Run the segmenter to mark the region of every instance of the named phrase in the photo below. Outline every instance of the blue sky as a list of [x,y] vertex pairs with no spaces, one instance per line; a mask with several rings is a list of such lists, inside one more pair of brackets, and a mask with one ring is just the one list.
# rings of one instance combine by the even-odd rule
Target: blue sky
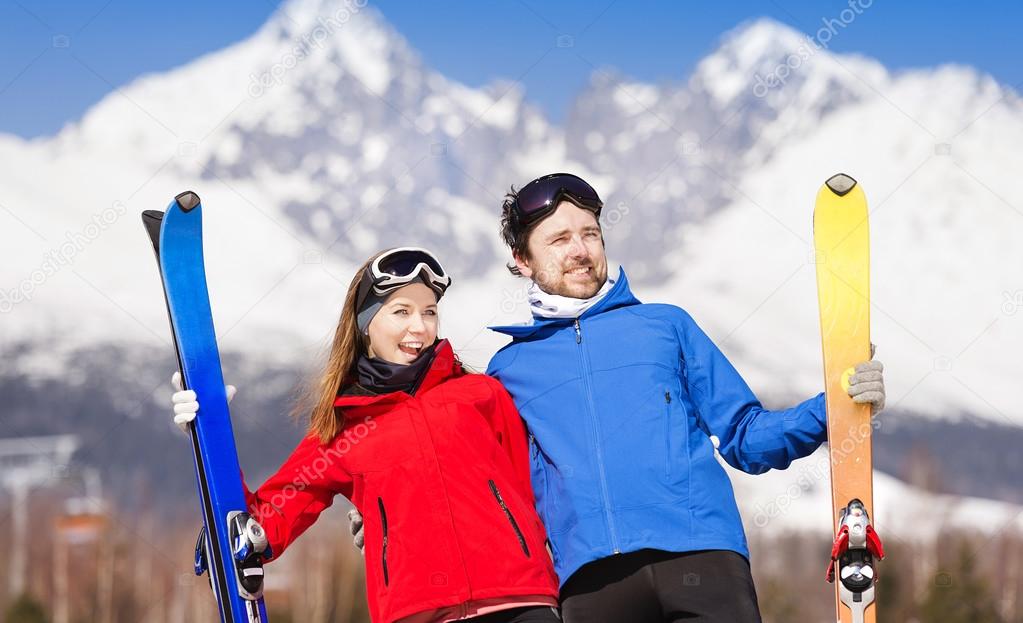
[[[451,78],[477,87],[498,78],[521,79],[528,99],[541,106],[554,121],[561,120],[573,95],[585,84],[594,67],[614,67],[627,76],[650,82],[683,81],[697,61],[713,47],[721,33],[748,19],[766,15],[806,32],[815,32],[823,18],[837,17],[850,0],[739,0],[724,2],[654,2],[643,0],[567,0],[560,2],[516,0],[424,2],[371,1],[430,65]],[[146,73],[164,71],[242,39],[255,31],[277,7],[275,1],[202,2],[195,0],[142,4],[125,0],[0,0],[0,131],[28,137],[50,135],[77,118],[113,88]],[[1023,3],[992,0],[911,2],[854,0],[870,6],[830,44],[838,52],[859,52],[878,59],[890,68],[898,69],[954,62],[972,65],[1019,89],[1023,84],[1023,46],[1016,31],[1023,17]],[[571,36],[572,47],[550,49],[558,36]]]

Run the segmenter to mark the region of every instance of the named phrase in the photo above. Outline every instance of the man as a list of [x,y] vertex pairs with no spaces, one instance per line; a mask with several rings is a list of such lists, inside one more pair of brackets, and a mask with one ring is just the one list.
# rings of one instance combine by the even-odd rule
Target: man
[[[715,448],[732,467],[754,474],[787,467],[795,459],[811,454],[827,437],[823,393],[785,411],[766,411],[728,360],[684,310],[673,305],[640,303],[631,293],[624,270],[610,280],[599,219],[602,203],[594,189],[579,177],[564,173],[544,176],[509,194],[503,204],[502,235],[512,252],[511,273],[528,278],[533,324],[493,328],[513,339],[493,357],[487,370],[509,390],[529,430],[532,480],[538,510],[546,526],[560,580],[563,617],[569,623],[601,621],[638,623],[685,620],[730,623],[760,620],[745,536],[729,479],[715,458]],[[874,414],[884,406],[884,388],[880,361],[858,365],[848,392],[856,401],[871,403]]]

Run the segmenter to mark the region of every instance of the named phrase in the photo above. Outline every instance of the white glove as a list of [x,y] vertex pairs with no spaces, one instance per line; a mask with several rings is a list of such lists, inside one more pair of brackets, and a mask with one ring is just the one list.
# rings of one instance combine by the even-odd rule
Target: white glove
[[883,376],[883,365],[880,361],[872,360],[855,365],[854,372],[849,379],[848,393],[856,403],[870,403],[872,416],[882,411],[885,405],[886,394]]
[[[172,395],[172,403],[174,411],[174,422],[184,433],[188,435],[188,423],[193,421],[199,409],[196,393],[192,390],[183,390],[180,372],[175,372],[172,376],[171,382],[176,392]],[[236,387],[232,385],[225,385],[227,403],[230,403],[237,391]]]
[[363,518],[360,512],[356,509],[351,509],[348,514],[350,532],[353,536],[353,544],[364,556],[364,535]]

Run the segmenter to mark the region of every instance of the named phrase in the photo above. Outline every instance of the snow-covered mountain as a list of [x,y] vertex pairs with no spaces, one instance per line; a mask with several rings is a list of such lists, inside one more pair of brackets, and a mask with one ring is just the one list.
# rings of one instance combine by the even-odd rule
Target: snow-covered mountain
[[[677,251],[665,261],[682,269],[660,295],[684,301],[698,317],[709,319],[747,366],[753,384],[765,386],[780,376],[792,378],[796,387],[814,387],[819,377],[819,348],[812,337],[818,330],[809,206],[820,183],[835,171],[850,172],[861,181],[871,202],[873,337],[888,368],[890,404],[945,418],[971,412],[1002,423],[1023,421],[1012,387],[1023,366],[1023,321],[1020,317],[1023,214],[1011,188],[1014,146],[1023,138],[1023,106],[1017,93],[966,67],[947,67],[890,74],[876,63],[819,52],[809,58],[782,90],[795,89],[793,95],[767,93],[779,106],[773,119],[763,116],[750,149],[735,154],[740,172],[727,186],[731,203],[684,233]],[[745,48],[779,27],[762,22],[736,34],[699,66],[697,77],[715,67],[743,64],[736,48]],[[734,105],[750,95],[741,93],[728,100]]]
[[[566,131],[567,150],[599,174],[616,176],[611,205],[625,205],[629,216],[607,234],[610,252],[616,256],[646,255],[647,298],[678,302],[703,321],[756,387],[774,387],[782,377],[802,395],[819,386],[820,371],[811,224],[812,199],[823,180],[840,170],[858,177],[871,201],[874,339],[888,368],[890,404],[945,418],[972,412],[1002,423],[1023,421],[1011,380],[1023,372],[1023,323],[1020,319],[1023,212],[1011,188],[1014,147],[1023,137],[1023,108],[1018,94],[970,68],[951,66],[892,74],[875,61],[813,48],[806,37],[765,18],[727,34],[684,86],[635,84],[598,71],[589,92],[580,97]],[[642,240],[665,242],[643,246]]]
[[[289,344],[294,335],[319,338],[329,330],[352,266],[377,248],[409,242],[450,250],[445,258],[457,274],[480,276],[479,266],[494,265],[500,251],[491,213],[508,184],[529,174],[511,168],[506,155],[542,149],[552,131],[511,84],[475,91],[429,70],[374,10],[338,2],[293,2],[284,6],[252,38],[164,75],[145,77],[110,95],[52,139],[24,142],[9,136],[0,139],[0,156],[9,165],[3,175],[5,213],[3,281],[7,295],[6,340],[59,336],[64,348],[110,340],[163,338],[165,327],[154,299],[156,282],[137,220],[140,210],[162,206],[183,187],[198,190],[208,208],[207,229],[215,243],[208,258],[222,334],[244,317],[243,336],[224,345],[242,351],[265,344],[268,336],[281,336],[272,346]],[[314,296],[316,305],[294,305]],[[59,255],[57,262],[44,259],[51,251]]]
[[725,35],[690,76],[655,86],[599,69],[574,104],[564,127],[552,126],[512,82],[471,89],[434,71],[376,11],[335,0],[292,0],[250,38],[164,74],[147,76],[115,91],[55,136],[31,141],[0,135],[0,313],[3,370],[58,377],[72,372],[82,349],[170,349],[156,272],[137,214],[162,206],[185,187],[198,191],[206,205],[207,265],[222,348],[257,366],[308,366],[332,328],[354,266],[378,247],[414,242],[437,249],[457,278],[445,303],[444,328],[470,364],[482,367],[501,341],[482,326],[526,317],[523,288],[502,269],[506,254],[497,237],[497,211],[506,188],[553,170],[573,170],[592,180],[605,197],[608,254],[626,267],[642,299],[677,303],[690,310],[763,396],[786,401],[818,392],[821,378],[810,223],[813,197],[822,181],[839,170],[859,178],[872,202],[874,339],[888,371],[891,406],[942,418],[968,413],[1003,423],[1023,423],[1012,380],[1023,373],[1023,276],[1023,207],[1014,191],[1013,159],[1023,138],[1023,106],[1017,93],[968,67],[948,66],[893,73],[875,61],[813,47],[805,36],[769,19],[748,23]]

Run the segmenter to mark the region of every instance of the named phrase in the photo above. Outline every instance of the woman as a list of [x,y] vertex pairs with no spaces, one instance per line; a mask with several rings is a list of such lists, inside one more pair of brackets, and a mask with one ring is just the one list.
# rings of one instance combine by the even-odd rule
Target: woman
[[[249,508],[265,529],[276,558],[341,494],[364,516],[367,591],[373,622],[427,623],[469,619],[480,622],[557,621],[557,580],[546,547],[544,528],[535,511],[531,487],[526,433],[511,399],[499,382],[485,375],[466,373],[446,340],[437,340],[437,304],[451,280],[435,257],[426,250],[405,247],[379,253],[359,269],[349,288],[326,367],[308,398],[312,406],[309,432],[282,467],[253,493],[246,488]],[[175,393],[175,421],[182,424],[194,417],[198,407],[193,392]]]

